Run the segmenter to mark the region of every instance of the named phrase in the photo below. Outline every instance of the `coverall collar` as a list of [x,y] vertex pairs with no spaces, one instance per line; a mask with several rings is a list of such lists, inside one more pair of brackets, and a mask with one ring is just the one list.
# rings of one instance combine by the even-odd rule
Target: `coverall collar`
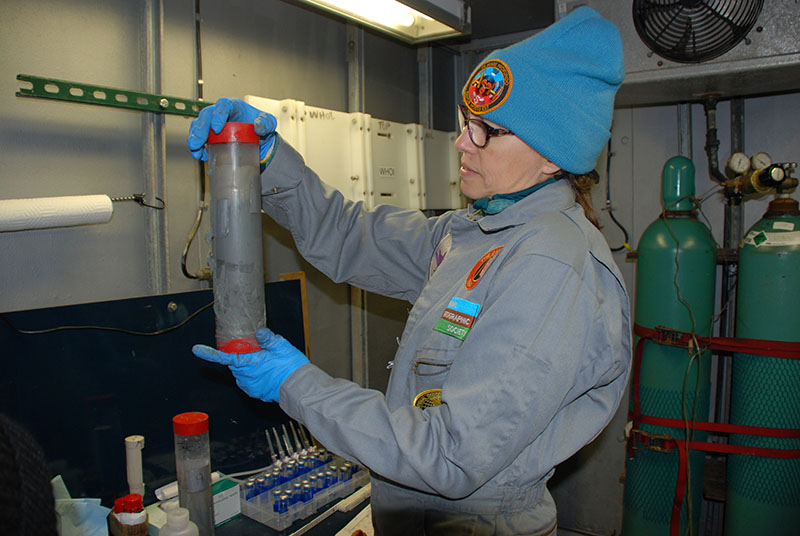
[[[556,212],[567,209],[575,204],[575,195],[573,189],[566,179],[562,179],[549,184],[506,208],[498,214],[479,217],[477,221],[481,229],[485,232],[490,232],[523,224],[537,215]],[[467,211],[469,217],[475,218],[475,208],[470,204]]]

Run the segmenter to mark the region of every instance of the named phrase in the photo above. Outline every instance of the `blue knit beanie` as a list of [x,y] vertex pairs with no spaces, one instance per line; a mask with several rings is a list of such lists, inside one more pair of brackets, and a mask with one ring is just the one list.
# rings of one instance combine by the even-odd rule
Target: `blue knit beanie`
[[464,102],[473,113],[511,130],[514,134],[565,171],[580,174],[591,171],[610,135],[615,94],[624,77],[621,37],[616,27],[591,7],[580,7],[564,18],[529,38],[504,49],[494,51],[475,69],[462,90]]

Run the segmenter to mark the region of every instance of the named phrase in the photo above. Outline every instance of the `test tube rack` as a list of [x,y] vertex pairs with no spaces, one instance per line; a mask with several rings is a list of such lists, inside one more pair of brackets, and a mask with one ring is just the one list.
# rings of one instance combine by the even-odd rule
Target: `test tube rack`
[[348,496],[369,482],[369,472],[338,457],[334,457],[330,462],[310,469],[295,477],[281,482],[277,477],[273,468],[238,484],[243,514],[278,531],[283,531],[296,521],[310,517],[331,502]]

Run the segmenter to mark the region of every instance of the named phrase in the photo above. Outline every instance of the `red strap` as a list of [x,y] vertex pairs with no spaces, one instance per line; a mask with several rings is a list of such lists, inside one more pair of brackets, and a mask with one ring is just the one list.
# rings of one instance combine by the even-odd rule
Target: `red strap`
[[[800,438],[800,429],[786,429],[681,420],[641,415],[640,378],[642,358],[645,341],[650,339],[656,343],[687,347],[695,341],[703,348],[800,360],[800,343],[754,339],[709,337],[694,337],[689,333],[662,327],[646,328],[634,323],[634,333],[640,336],[635,349],[632,374],[632,409],[630,417],[634,429],[628,439],[628,455],[633,458],[640,423],[682,429],[689,428],[695,430],[784,438]],[[777,449],[684,440],[658,438],[659,446],[665,449],[677,449],[679,457],[679,467],[671,517],[670,536],[679,536],[680,519],[687,481],[688,450],[693,450],[786,459],[800,458],[800,449]]]
[[782,438],[800,438],[800,429],[773,428],[719,423],[715,423],[698,421],[685,421],[678,419],[663,418],[644,415],[640,415],[638,421],[645,424],[684,429],[689,428],[695,430],[708,431],[722,433],[727,433],[762,436]]
[[[697,450],[733,454],[741,454],[783,459],[800,458],[800,449],[772,449],[753,447],[747,447],[718,443],[688,441],[671,438],[667,439],[658,436],[658,448],[663,451],[670,451],[677,450],[679,458],[679,465],[674,494],[670,526],[670,536],[679,536],[680,518],[686,491],[687,483],[688,450]],[[653,437],[645,436],[642,441],[649,445]],[[640,435],[642,431],[633,431],[632,436]]]
[[[680,522],[680,518],[685,492],[687,481],[687,454],[684,441],[675,441],[679,455],[679,468],[673,504],[670,528],[670,536],[679,536]],[[688,522],[691,523],[691,518]]]
[[660,326],[650,329],[634,323],[634,333],[644,338],[650,339],[658,343],[685,346],[691,343],[694,338],[701,347],[715,350],[754,354],[781,358],[800,359],[800,342],[790,342],[758,339],[723,337],[704,337],[698,336],[692,337],[691,333]]

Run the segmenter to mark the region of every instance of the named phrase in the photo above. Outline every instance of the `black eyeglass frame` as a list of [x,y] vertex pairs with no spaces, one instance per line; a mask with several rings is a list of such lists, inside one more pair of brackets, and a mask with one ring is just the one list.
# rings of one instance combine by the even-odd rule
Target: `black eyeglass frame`
[[[513,131],[502,128],[500,129],[493,127],[481,119],[473,117],[470,117],[469,112],[466,106],[462,104],[458,104],[458,107],[462,115],[464,122],[462,130],[467,129],[470,140],[477,148],[485,148],[488,144],[491,137],[497,137],[507,135],[513,135]],[[485,142],[481,145],[476,143],[473,138],[473,132],[470,123],[474,122],[477,123],[486,131],[486,137]]]

